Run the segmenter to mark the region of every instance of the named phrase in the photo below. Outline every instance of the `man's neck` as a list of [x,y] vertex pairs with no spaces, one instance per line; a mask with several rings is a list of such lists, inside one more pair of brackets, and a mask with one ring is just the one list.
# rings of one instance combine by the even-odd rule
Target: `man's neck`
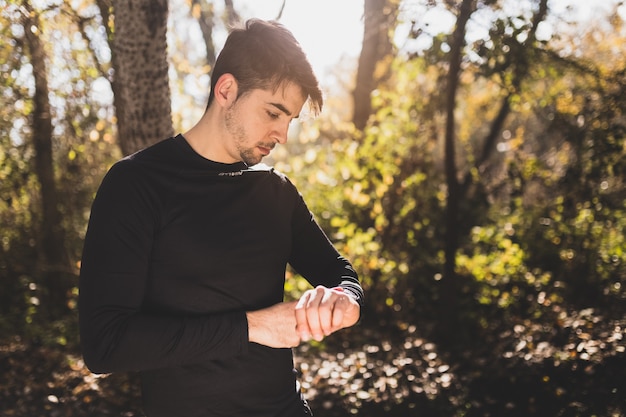
[[223,131],[222,125],[216,121],[220,120],[218,116],[213,114],[210,108],[193,127],[183,134],[183,135],[193,150],[203,157],[214,162],[227,163],[234,163],[239,161],[232,158],[225,150],[223,144],[224,139],[228,133]]

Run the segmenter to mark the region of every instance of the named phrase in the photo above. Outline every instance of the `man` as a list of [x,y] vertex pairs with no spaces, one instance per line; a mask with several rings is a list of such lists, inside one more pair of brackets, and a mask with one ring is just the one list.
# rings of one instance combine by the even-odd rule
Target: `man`
[[[352,265],[338,253],[319,227],[293,184],[283,175],[270,169],[251,169],[278,144],[286,143],[289,123],[298,116],[306,101],[316,114],[322,108],[322,95],[308,60],[291,33],[278,23],[253,20],[230,34],[213,69],[208,107],[199,122],[188,132],[163,141],[119,161],[108,172],[99,189],[92,208],[81,267],[79,310],[81,339],[85,361],[93,372],[140,371],[144,409],[147,417],[254,416],[291,417],[312,415],[297,389],[291,348],[312,338],[317,340],[358,322],[364,294]],[[283,302],[285,269],[288,263],[314,286],[296,302]]]

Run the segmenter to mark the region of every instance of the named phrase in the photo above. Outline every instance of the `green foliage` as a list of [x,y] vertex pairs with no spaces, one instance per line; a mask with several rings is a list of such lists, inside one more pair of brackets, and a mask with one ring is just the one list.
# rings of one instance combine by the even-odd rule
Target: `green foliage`
[[[40,264],[40,243],[37,238],[41,225],[41,205],[38,181],[34,169],[34,149],[32,145],[32,94],[33,88],[32,69],[22,48],[23,41],[18,8],[9,6],[0,13],[0,26],[3,32],[0,42],[2,74],[0,78],[0,181],[0,313],[0,335],[21,334],[32,340],[63,344],[76,341],[75,317],[51,323],[42,315],[40,301],[47,291]],[[51,88],[50,100],[53,108],[55,178],[63,215],[62,226],[66,233],[66,249],[72,262],[69,273],[76,277],[89,208],[98,183],[113,160],[119,158],[119,152],[112,139],[112,104],[93,99],[92,93],[96,82],[102,83],[103,77],[94,69],[93,56],[78,36],[69,37],[72,41],[58,42],[72,29],[77,33],[73,21],[57,9],[50,8],[43,27],[38,28],[49,48],[48,77]],[[67,294],[67,302],[71,309],[75,307],[77,295],[74,287],[73,293]]]
[[[377,113],[371,126],[363,135],[348,128],[333,132],[334,138],[323,138],[315,153],[302,156],[307,162],[291,162],[300,167],[291,174],[303,190],[313,212],[322,214],[320,220],[343,254],[351,260],[361,275],[368,292],[368,307],[378,312],[413,308],[415,293],[424,303],[428,298],[428,292],[438,269],[441,248],[437,225],[442,223],[442,204],[445,198],[440,187],[442,174],[435,163],[434,157],[438,151],[436,138],[431,136],[437,124],[426,118],[432,110],[427,98],[438,86],[423,73],[433,70],[419,61],[413,61],[397,67],[394,90],[380,90],[375,98]],[[415,82],[415,78],[427,81],[421,84]]]
[[[473,182],[462,205],[460,250],[457,254],[457,272],[463,279],[464,304],[457,306],[459,315],[466,314],[482,327],[506,317],[551,317],[550,311],[570,305],[614,307],[624,300],[624,168],[625,154],[623,116],[626,112],[622,76],[625,66],[617,59],[601,61],[615,63],[609,68],[591,59],[564,59],[538,49],[527,55],[528,62],[519,60],[521,42],[529,26],[517,20],[501,19],[482,48],[473,45],[479,57],[465,69],[458,113],[458,138],[466,162],[459,161],[460,172],[470,174]],[[409,322],[412,311],[427,312],[439,298],[446,194],[443,174],[441,84],[445,71],[442,34],[422,58],[416,55],[396,62],[392,77],[376,91],[372,101],[377,111],[365,132],[355,132],[348,127],[332,130],[323,119],[317,126],[323,138],[298,162],[293,174],[324,226],[361,273],[366,286],[369,310],[393,314],[397,322]],[[513,111],[504,128],[497,150],[480,170],[472,166],[483,145],[482,140],[502,98],[513,87],[517,93],[510,99]],[[529,65],[526,80],[510,78],[520,65]],[[599,54],[623,44],[624,40],[615,34]]]
[[26,128],[27,118],[31,105],[22,98],[28,94],[27,88],[19,85],[18,80],[23,67],[22,52],[18,42],[11,38],[11,26],[5,15],[0,13],[0,27],[2,31],[0,50],[2,73],[0,77],[0,119],[0,277],[1,290],[0,295],[0,331],[8,331],[12,326],[11,320],[19,316],[27,306],[23,295],[28,288],[23,285],[28,272],[27,263],[16,262],[14,255],[19,252],[32,261],[34,253],[32,208],[35,195],[33,176],[30,169],[32,151],[19,139]]
[[[339,392],[350,410],[360,403],[385,413],[394,401],[404,414],[425,410],[454,415],[532,415],[534,404],[526,395],[528,387],[555,411],[604,415],[601,407],[617,409],[619,390],[607,395],[598,386],[623,387],[623,376],[603,362],[610,356],[623,364],[623,325],[626,277],[626,95],[624,77],[626,69],[624,25],[616,13],[609,26],[526,45],[524,41],[529,29],[528,10],[509,17],[501,2],[483,1],[479,10],[488,34],[467,46],[456,110],[459,176],[471,178],[462,203],[456,269],[462,284],[458,305],[445,306],[481,331],[473,336],[477,343],[458,346],[471,353],[448,365],[427,331],[441,324],[435,308],[446,283],[441,280],[447,192],[443,170],[444,97],[450,34],[434,34],[430,48],[396,60],[390,76],[373,94],[375,113],[363,133],[337,120],[349,105],[327,111],[325,118],[305,126],[291,149],[303,152],[275,165],[297,183],[314,213],[341,252],[353,262],[364,282],[367,303],[363,325],[316,346],[303,380],[315,388],[322,380],[337,384],[329,400],[319,391],[319,404],[335,401]],[[21,335],[23,339],[68,348],[77,343],[76,316],[50,323],[41,313],[40,299],[46,290],[39,264],[40,199],[31,140],[33,72],[24,52],[18,2],[0,0],[0,175],[0,336]],[[104,172],[120,154],[114,142],[114,120],[108,85],[108,51],[99,19],[90,17],[94,5],[87,1],[47,5],[40,30],[50,53],[49,74],[54,125],[54,165],[68,252],[73,262],[70,273],[76,275],[91,201]],[[485,165],[475,166],[500,103],[510,93],[511,112]],[[97,397],[88,371],[74,363],[73,390],[57,389],[80,398],[74,403],[84,406]],[[309,284],[289,270],[285,288],[289,299],[297,299]],[[52,382],[31,393],[32,381],[25,381],[19,392],[45,402]],[[175,57],[172,62],[179,74],[201,74],[185,57]],[[358,387],[357,397],[343,396],[347,382]],[[323,357],[333,343],[341,344],[337,357]],[[67,295],[68,304],[75,308],[77,289]],[[30,366],[30,352],[23,350],[21,364]],[[184,114],[174,114],[175,124],[183,126]],[[14,386],[13,377],[7,373],[6,386]],[[48,363],[44,347],[41,363]],[[53,382],[66,388],[65,380]]]

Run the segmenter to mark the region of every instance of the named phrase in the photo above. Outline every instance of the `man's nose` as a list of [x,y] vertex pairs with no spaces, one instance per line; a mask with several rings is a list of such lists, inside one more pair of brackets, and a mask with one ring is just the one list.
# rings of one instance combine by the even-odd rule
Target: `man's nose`
[[274,140],[280,144],[284,144],[287,142],[288,136],[289,126],[289,122],[285,123],[287,124],[282,124],[276,128],[273,135],[272,136]]

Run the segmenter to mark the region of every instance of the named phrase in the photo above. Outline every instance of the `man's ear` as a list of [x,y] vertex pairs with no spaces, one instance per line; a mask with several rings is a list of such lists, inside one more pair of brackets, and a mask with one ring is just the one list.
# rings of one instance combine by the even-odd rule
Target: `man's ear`
[[235,101],[237,97],[237,93],[238,85],[237,81],[233,75],[229,73],[224,73],[226,74],[221,75],[217,81],[215,87],[215,99],[217,103],[224,107],[228,107]]

